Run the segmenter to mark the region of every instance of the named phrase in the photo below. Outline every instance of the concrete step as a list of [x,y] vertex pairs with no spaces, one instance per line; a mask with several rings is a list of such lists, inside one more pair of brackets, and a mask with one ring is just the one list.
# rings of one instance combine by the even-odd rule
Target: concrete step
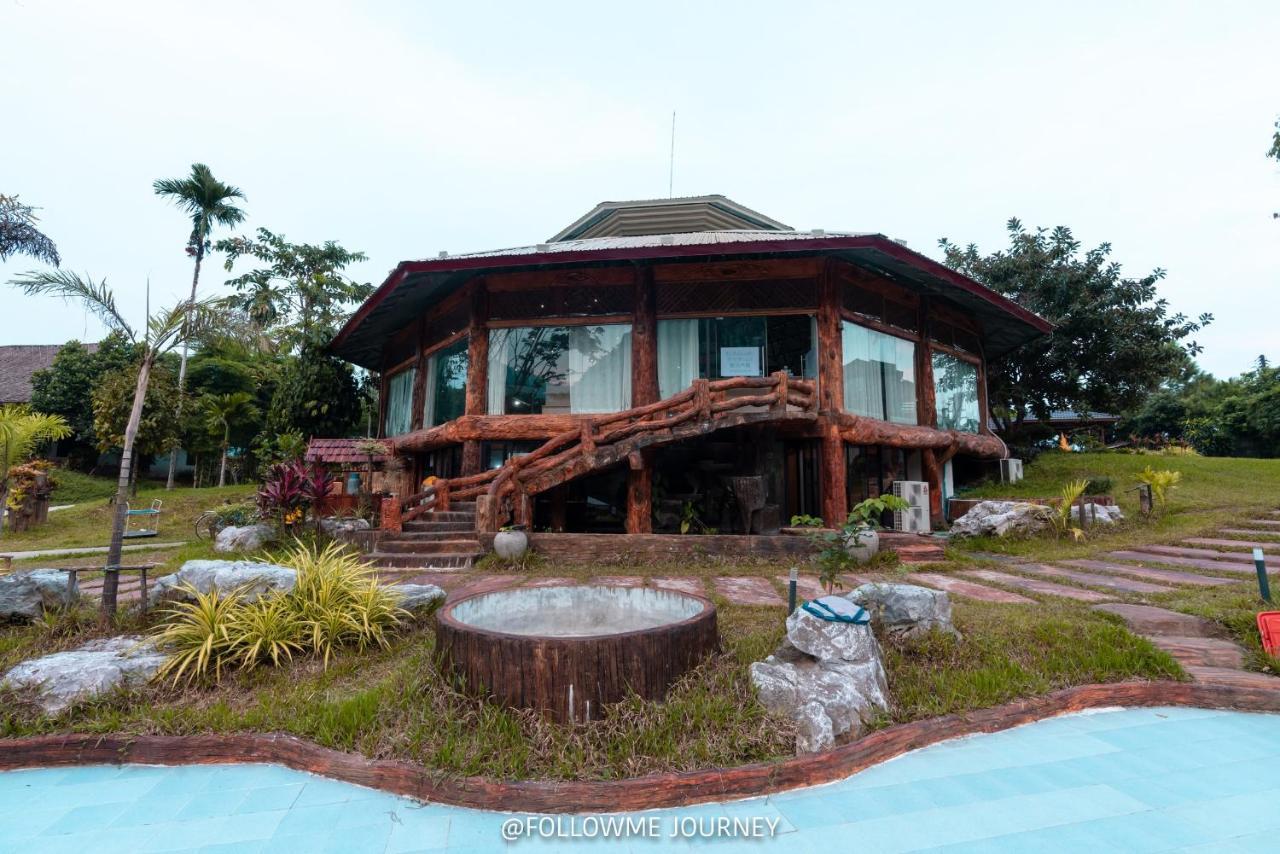
[[1209,638],[1220,637],[1223,633],[1223,629],[1212,621],[1204,618],[1152,606],[1126,603],[1108,603],[1095,606],[1095,610],[1107,612],[1121,617],[1135,633],[1146,635],[1168,635],[1182,637],[1196,637]]
[[376,568],[386,567],[391,568],[405,567],[427,569],[438,567],[458,568],[471,566],[476,558],[480,556],[480,552],[443,553],[426,555],[411,553],[372,552],[364,556],[366,561],[370,563]]
[[478,553],[482,550],[479,541],[474,539],[445,539],[425,541],[413,540],[406,541],[395,538],[384,538],[379,544],[379,552],[430,555],[446,553]]
[[474,531],[470,530],[445,530],[441,531],[406,531],[396,534],[388,534],[383,537],[383,542],[390,540],[401,542],[413,542],[426,543],[447,540],[475,540]]
[[1244,663],[1243,651],[1239,646],[1228,640],[1195,636],[1184,636],[1154,634],[1145,636],[1155,645],[1168,653],[1185,667],[1205,667],[1241,669]]
[[411,533],[460,532],[475,532],[474,518],[469,521],[411,521],[403,524],[403,531]]

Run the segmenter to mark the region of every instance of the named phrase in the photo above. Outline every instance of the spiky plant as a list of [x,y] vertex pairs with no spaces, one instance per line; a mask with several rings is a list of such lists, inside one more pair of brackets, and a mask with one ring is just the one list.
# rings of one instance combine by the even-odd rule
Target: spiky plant
[[233,638],[233,630],[237,623],[242,600],[240,591],[221,592],[216,589],[204,594],[187,584],[180,588],[191,600],[176,602],[162,614],[163,624],[153,635],[158,647],[168,652],[169,657],[157,672],[155,679],[171,679],[174,685],[184,681],[189,684],[212,677],[215,682],[220,681],[223,669],[235,658],[236,643]]

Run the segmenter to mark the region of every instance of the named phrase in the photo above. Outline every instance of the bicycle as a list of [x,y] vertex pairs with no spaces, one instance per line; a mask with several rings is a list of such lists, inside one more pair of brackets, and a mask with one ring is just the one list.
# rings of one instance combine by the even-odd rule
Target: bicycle
[[207,510],[198,515],[194,523],[196,537],[200,540],[209,540],[216,539],[217,535],[227,527],[253,524],[261,518],[258,512],[244,507],[230,506],[216,509]]

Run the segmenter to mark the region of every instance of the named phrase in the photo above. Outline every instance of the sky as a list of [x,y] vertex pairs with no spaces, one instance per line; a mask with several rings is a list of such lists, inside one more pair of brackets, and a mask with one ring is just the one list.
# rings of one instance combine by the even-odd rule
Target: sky
[[[131,318],[141,318],[149,279],[154,304],[177,302],[190,286],[187,221],[150,188],[155,178],[184,176],[195,161],[245,192],[248,217],[239,234],[263,225],[298,242],[334,241],[369,254],[354,275],[377,285],[400,260],[541,242],[601,201],[667,196],[673,110],[676,114],[674,194],[720,193],[796,228],[882,232],[938,259],[941,237],[989,251],[1006,247],[1005,222],[1015,215],[1029,226],[1069,226],[1086,248],[1106,241],[1128,275],[1167,270],[1161,290],[1174,311],[1217,316],[1199,339],[1202,367],[1223,378],[1248,370],[1259,353],[1280,361],[1280,219],[1280,164],[1264,157],[1280,107],[1280,3],[789,2],[479,3],[76,2],[0,0],[0,191],[40,207],[41,227],[58,244],[65,267],[109,281]],[[99,339],[103,327],[79,308],[0,286],[0,344]],[[207,264],[201,294],[218,294],[227,275],[218,262]],[[21,256],[0,264],[0,283],[39,265]]]

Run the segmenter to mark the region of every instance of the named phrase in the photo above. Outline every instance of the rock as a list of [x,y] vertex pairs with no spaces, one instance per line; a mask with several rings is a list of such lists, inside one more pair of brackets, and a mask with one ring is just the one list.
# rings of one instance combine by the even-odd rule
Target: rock
[[319,524],[322,531],[330,536],[335,536],[352,532],[368,530],[371,526],[368,520],[357,517],[327,517],[321,519]]
[[185,562],[178,572],[159,578],[149,592],[148,601],[151,606],[166,601],[191,599],[187,586],[201,593],[207,593],[215,589],[226,594],[240,587],[245,601],[255,601],[263,596],[290,592],[296,584],[296,571],[287,567],[250,561],[194,560]]
[[39,618],[45,610],[69,606],[79,598],[78,585],[68,586],[68,573],[54,569],[35,569],[0,576],[0,621],[16,620],[27,621]]
[[241,527],[229,526],[223,529],[216,535],[213,548],[216,553],[246,553],[258,551],[268,543],[275,539],[275,531],[270,525],[262,524],[255,524]]
[[873,624],[892,636],[906,638],[915,637],[936,629],[954,635],[959,635],[952,622],[951,605],[948,593],[915,585],[886,583],[870,583],[859,586],[844,597],[863,607],[871,614]]
[[428,616],[441,606],[447,597],[444,590],[436,585],[403,583],[388,585],[384,589],[400,597],[399,606],[417,616]]
[[880,649],[870,625],[826,621],[811,614],[802,608],[798,608],[786,620],[786,639],[798,650],[820,660],[863,661],[880,656]]
[[952,537],[993,536],[1025,536],[1041,532],[1051,527],[1053,511],[1050,507],[1023,502],[1009,501],[982,501],[953,523],[950,532]]
[[[1124,516],[1119,506],[1113,505],[1101,505],[1090,502],[1085,505],[1085,516],[1087,523],[1091,525],[1095,523],[1110,525],[1123,520]],[[1079,506],[1072,506],[1071,511],[1071,516],[1074,521],[1079,522],[1080,512]]]
[[92,641],[76,649],[25,661],[12,668],[0,681],[0,685],[11,689],[34,691],[38,702],[47,714],[56,714],[75,703],[101,695],[119,687],[131,687],[144,684],[154,676],[167,657],[156,649],[151,641],[135,636],[123,636]]
[[824,621],[800,608],[787,619],[787,638],[776,651],[762,662],[754,662],[749,670],[761,704],[772,712],[790,717],[797,723],[797,753],[812,752],[832,747],[836,737],[851,732],[856,733],[881,711],[888,708],[888,686],[879,645],[869,624],[855,624]]

